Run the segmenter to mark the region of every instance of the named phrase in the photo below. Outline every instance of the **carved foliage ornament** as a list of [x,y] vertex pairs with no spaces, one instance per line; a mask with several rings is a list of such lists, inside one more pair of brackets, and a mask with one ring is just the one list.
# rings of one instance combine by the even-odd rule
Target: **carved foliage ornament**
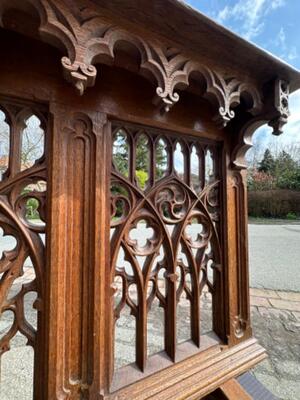
[[[114,62],[116,45],[121,42],[128,43],[137,49],[141,58],[140,69],[141,74],[155,79],[157,86],[153,102],[161,108],[164,112],[168,112],[174,104],[178,102],[179,96],[177,89],[185,89],[189,84],[192,72],[200,75],[205,84],[204,97],[211,101],[217,110],[216,121],[221,127],[225,127],[235,116],[234,108],[240,103],[241,97],[247,98],[246,105],[250,113],[257,114],[262,107],[261,96],[258,90],[254,86],[241,82],[234,78],[224,78],[217,72],[197,62],[192,61],[178,50],[171,48],[165,48],[159,43],[154,41],[150,43],[139,37],[115,26],[105,23],[95,11],[88,7],[69,7],[62,2],[57,3],[51,0],[25,0],[38,10],[41,22],[39,32],[43,39],[57,46],[59,44],[68,54],[62,58],[62,63],[65,79],[72,83],[81,96],[88,87],[94,86],[97,73],[94,63],[112,64]],[[9,6],[9,1],[0,11]]]

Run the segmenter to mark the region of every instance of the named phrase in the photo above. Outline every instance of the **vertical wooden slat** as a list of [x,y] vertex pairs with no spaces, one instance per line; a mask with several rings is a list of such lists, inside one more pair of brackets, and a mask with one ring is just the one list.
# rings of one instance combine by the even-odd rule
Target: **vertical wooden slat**
[[136,153],[136,136],[132,134],[131,134],[128,139],[129,139],[129,170],[130,168],[129,175],[130,179],[132,183],[135,183],[136,179],[136,161],[135,157]]
[[10,136],[9,162],[8,175],[12,177],[13,177],[20,171],[21,167],[21,147],[22,125],[21,121],[14,120],[14,122],[11,127]]
[[184,168],[185,172],[185,176],[186,182],[189,187],[191,186],[191,149],[193,148],[186,143],[184,147],[185,151],[185,155],[184,160],[185,164]]
[[156,150],[155,146],[154,137],[153,136],[149,136],[148,138],[149,144],[150,160],[149,171],[149,187],[153,187],[155,181],[156,167]]
[[138,293],[138,310],[136,318],[136,364],[143,373],[146,367],[147,355],[147,316],[146,295],[145,290],[137,289]]
[[200,347],[200,321],[201,317],[200,304],[200,296],[199,283],[198,285],[199,279],[199,278],[196,273],[193,279],[191,273],[192,285],[192,293],[191,306],[190,304],[191,310],[191,338],[195,344],[196,346]]
[[95,209],[94,212],[94,235],[93,240],[94,248],[92,262],[94,266],[92,279],[93,289],[93,297],[89,300],[93,302],[93,325],[94,329],[90,333],[93,338],[93,347],[90,351],[90,357],[93,358],[93,378],[90,390],[90,398],[101,399],[104,392],[107,392],[110,384],[110,337],[111,333],[110,326],[110,320],[111,316],[109,311],[111,303],[110,276],[109,244],[110,242],[110,179],[111,157],[111,125],[107,119],[106,115],[99,112],[95,116],[94,120],[95,144],[95,188],[93,201]]
[[169,273],[167,273],[166,299],[165,320],[165,349],[168,355],[174,362],[176,358],[176,348],[177,336],[176,317],[177,306],[176,293],[176,282],[177,278],[176,271],[176,264],[174,261],[170,263],[170,268],[173,270]]
[[203,189],[205,185],[205,173],[206,175],[205,166],[205,152],[202,147],[199,146],[199,150],[200,160],[199,166],[200,170],[199,171],[199,175],[201,182],[201,189]]
[[[225,197],[226,189],[226,180],[221,178],[226,177],[225,168],[225,152],[222,146],[217,146],[214,148],[215,170],[216,180],[221,182],[217,185],[218,195],[218,219],[215,223],[215,227],[219,241],[220,251],[219,257],[216,262],[213,274],[214,278],[214,290],[212,298],[212,314],[213,330],[223,341],[227,340],[225,324],[226,317],[225,316],[226,303],[225,292],[225,282],[224,278],[226,275],[226,258],[223,250],[225,246],[224,243],[224,229],[226,218],[225,219],[227,205]],[[215,243],[213,247],[217,247],[217,243]]]

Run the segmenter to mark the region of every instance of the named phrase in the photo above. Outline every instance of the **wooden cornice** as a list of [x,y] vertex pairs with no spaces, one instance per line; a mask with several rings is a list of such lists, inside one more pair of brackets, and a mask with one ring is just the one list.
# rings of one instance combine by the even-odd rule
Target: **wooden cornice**
[[291,92],[300,88],[300,72],[283,61],[237,35],[190,6],[183,0],[151,0],[127,0],[125,5],[123,0],[91,0],[94,4],[99,5],[103,9],[111,11],[116,15],[141,26],[152,32],[158,32],[184,48],[202,57],[216,65],[236,75],[241,71],[244,77],[254,79],[264,84],[272,80],[277,76],[290,83]]
[[[183,49],[173,47],[171,42],[148,35],[140,35],[120,25],[118,16],[111,20],[106,19],[95,5],[90,0],[73,2],[66,0],[29,0],[21,1],[0,0],[0,23],[5,27],[2,16],[8,10],[20,9],[30,13],[34,9],[40,18],[39,35],[41,39],[63,50],[65,54],[61,59],[64,76],[76,89],[79,94],[83,95],[87,88],[94,86],[97,75],[95,64],[115,64],[117,48],[120,43],[135,50],[133,57],[139,58],[139,73],[155,82],[155,91],[153,95],[153,103],[159,107],[162,112],[168,112],[180,99],[179,91],[187,89],[190,85],[192,77],[199,86],[201,95],[211,103],[215,110],[214,120],[222,128],[228,125],[235,117],[235,109],[241,102],[244,109],[254,118],[265,116],[267,106],[268,122],[273,126],[275,134],[280,132],[287,118],[289,82],[283,80],[286,90],[284,95],[282,91],[271,97],[273,102],[270,107],[270,94],[273,90],[263,93],[263,82],[250,81],[241,79],[243,75],[241,70],[239,77],[232,75],[228,69],[217,69],[205,63],[197,53],[192,54]],[[110,7],[106,1],[97,0],[97,5],[102,4],[104,8],[111,8],[114,4],[117,11],[118,1],[109,1]],[[157,24],[157,17],[154,8],[151,16]],[[211,51],[208,51],[208,60],[215,50],[210,44]],[[174,19],[177,14],[178,3],[174,8]],[[204,21],[203,29],[207,29],[207,21]],[[287,103],[286,107],[282,107],[282,102]],[[168,1],[168,8],[172,2]]]

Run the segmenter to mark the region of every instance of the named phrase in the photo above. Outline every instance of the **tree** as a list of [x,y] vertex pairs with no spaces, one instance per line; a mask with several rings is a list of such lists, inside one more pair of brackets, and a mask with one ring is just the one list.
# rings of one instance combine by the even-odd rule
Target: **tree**
[[[137,138],[135,150],[135,169],[137,182],[142,189],[144,189],[149,178],[150,164],[150,149],[149,138],[144,134],[140,134]],[[119,130],[115,136],[113,146],[113,161],[116,168],[123,176],[128,177],[129,173],[129,144],[127,134],[124,130]],[[155,150],[156,154],[156,178],[161,178],[167,168],[168,156],[166,148],[167,146],[163,139],[160,139],[157,144]]]
[[163,139],[161,139],[157,142],[156,149],[156,177],[159,179],[163,177],[168,165],[168,158],[167,145]]
[[276,158],[275,165],[275,174],[278,176],[283,173],[287,171],[292,171],[296,169],[297,169],[297,163],[291,156],[291,155],[284,150],[283,150],[278,154],[280,155]]
[[266,149],[264,153],[263,159],[260,161],[258,169],[259,172],[263,172],[266,173],[271,174],[274,172],[275,166],[275,161],[269,149]]
[[[43,155],[44,149],[44,131],[41,126],[41,121],[34,115],[32,115],[24,119],[24,128],[20,131],[21,139],[21,170],[24,170],[30,167]],[[8,162],[10,142],[10,127],[5,120],[5,115],[0,109],[0,156],[3,160],[7,159],[5,167],[4,171],[8,166]]]

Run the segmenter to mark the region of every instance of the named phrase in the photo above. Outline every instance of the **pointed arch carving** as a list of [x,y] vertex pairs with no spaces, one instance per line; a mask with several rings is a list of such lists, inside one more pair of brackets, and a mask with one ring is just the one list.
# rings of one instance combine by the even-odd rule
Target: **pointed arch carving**
[[[262,108],[262,95],[259,89],[249,83],[241,81],[234,77],[227,78],[220,72],[212,69],[194,60],[179,50],[172,47],[166,47],[156,40],[147,40],[106,21],[91,7],[68,6],[66,1],[55,2],[54,0],[25,0],[23,4],[28,4],[37,11],[40,19],[39,34],[43,40],[61,49],[66,53],[61,60],[65,79],[73,85],[81,96],[87,88],[94,86],[97,74],[95,63],[113,64],[115,60],[115,51],[118,43],[124,42],[137,49],[140,57],[139,73],[155,81],[156,88],[153,101],[163,112],[168,112],[174,104],[178,102],[180,97],[177,91],[185,89],[189,86],[192,73],[199,73],[204,83],[205,89],[202,96],[210,102],[216,110],[216,115],[214,119],[221,128],[225,127],[235,116],[234,108],[243,100],[246,108],[252,115],[256,115]],[[0,23],[4,10],[19,2],[10,2],[6,0],[0,8]]]

